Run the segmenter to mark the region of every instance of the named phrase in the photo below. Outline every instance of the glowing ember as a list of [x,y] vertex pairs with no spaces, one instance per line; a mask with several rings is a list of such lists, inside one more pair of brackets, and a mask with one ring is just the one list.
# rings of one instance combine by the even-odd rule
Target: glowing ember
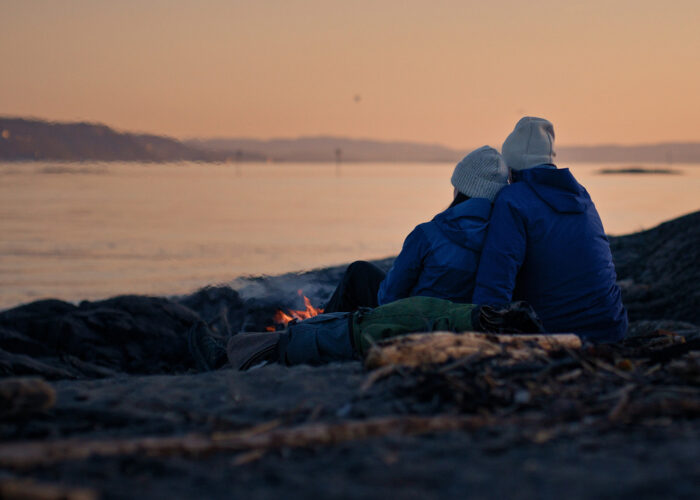
[[[281,309],[276,312],[273,318],[274,325],[281,325],[286,326],[290,321],[297,320],[301,321],[315,316],[324,312],[323,308],[315,308],[307,297],[303,295],[302,290],[298,290],[298,294],[303,298],[305,309],[301,310],[287,310],[287,312],[282,311]],[[276,327],[274,326],[268,326],[266,331],[275,331]]]

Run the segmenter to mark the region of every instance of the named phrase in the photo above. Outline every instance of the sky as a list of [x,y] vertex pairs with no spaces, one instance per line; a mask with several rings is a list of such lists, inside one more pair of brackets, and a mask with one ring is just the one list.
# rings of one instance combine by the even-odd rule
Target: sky
[[35,117],[59,121],[83,120],[102,123],[124,130],[162,134],[178,137],[287,137],[326,135],[439,143],[460,148],[490,144],[498,147],[522,115],[544,116],[554,123],[559,144],[632,144],[671,141],[700,141],[700,3],[696,0],[589,0],[585,1],[539,0],[370,0],[0,0],[0,115]]

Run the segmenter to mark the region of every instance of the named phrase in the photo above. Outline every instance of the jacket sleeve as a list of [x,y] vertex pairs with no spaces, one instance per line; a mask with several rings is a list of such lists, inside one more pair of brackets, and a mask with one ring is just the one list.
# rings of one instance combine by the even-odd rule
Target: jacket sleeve
[[480,258],[472,302],[476,304],[501,304],[511,302],[518,272],[524,260],[527,246],[527,234],[524,220],[517,210],[506,200],[497,198],[490,220],[487,234]]
[[423,266],[422,261],[429,248],[429,246],[422,230],[418,225],[406,238],[402,250],[395,260],[393,265],[380,285],[378,293],[378,304],[382,305],[399,299],[408,297],[411,291],[417,282]]

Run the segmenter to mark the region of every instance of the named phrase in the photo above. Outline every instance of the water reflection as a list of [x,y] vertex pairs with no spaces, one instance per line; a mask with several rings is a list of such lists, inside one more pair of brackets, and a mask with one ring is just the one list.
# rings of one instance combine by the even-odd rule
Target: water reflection
[[[397,254],[404,237],[413,227],[446,207],[451,197],[451,164],[342,164],[342,175],[338,175],[336,164],[241,164],[228,166],[199,164],[25,164],[0,164],[0,308],[46,296],[74,299],[103,297],[119,293],[173,294],[186,292],[204,284],[228,281],[243,274],[278,273]],[[599,175],[597,170],[611,165],[574,165],[570,168],[592,195],[609,234],[632,232],[700,208],[700,166],[674,165],[684,175]]]

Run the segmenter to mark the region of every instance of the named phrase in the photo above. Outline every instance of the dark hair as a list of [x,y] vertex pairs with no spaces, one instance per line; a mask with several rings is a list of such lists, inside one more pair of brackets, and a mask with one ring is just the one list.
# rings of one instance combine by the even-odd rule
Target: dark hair
[[466,195],[459,191],[457,195],[454,199],[448,208],[451,208],[461,203],[470,199],[470,197]]

